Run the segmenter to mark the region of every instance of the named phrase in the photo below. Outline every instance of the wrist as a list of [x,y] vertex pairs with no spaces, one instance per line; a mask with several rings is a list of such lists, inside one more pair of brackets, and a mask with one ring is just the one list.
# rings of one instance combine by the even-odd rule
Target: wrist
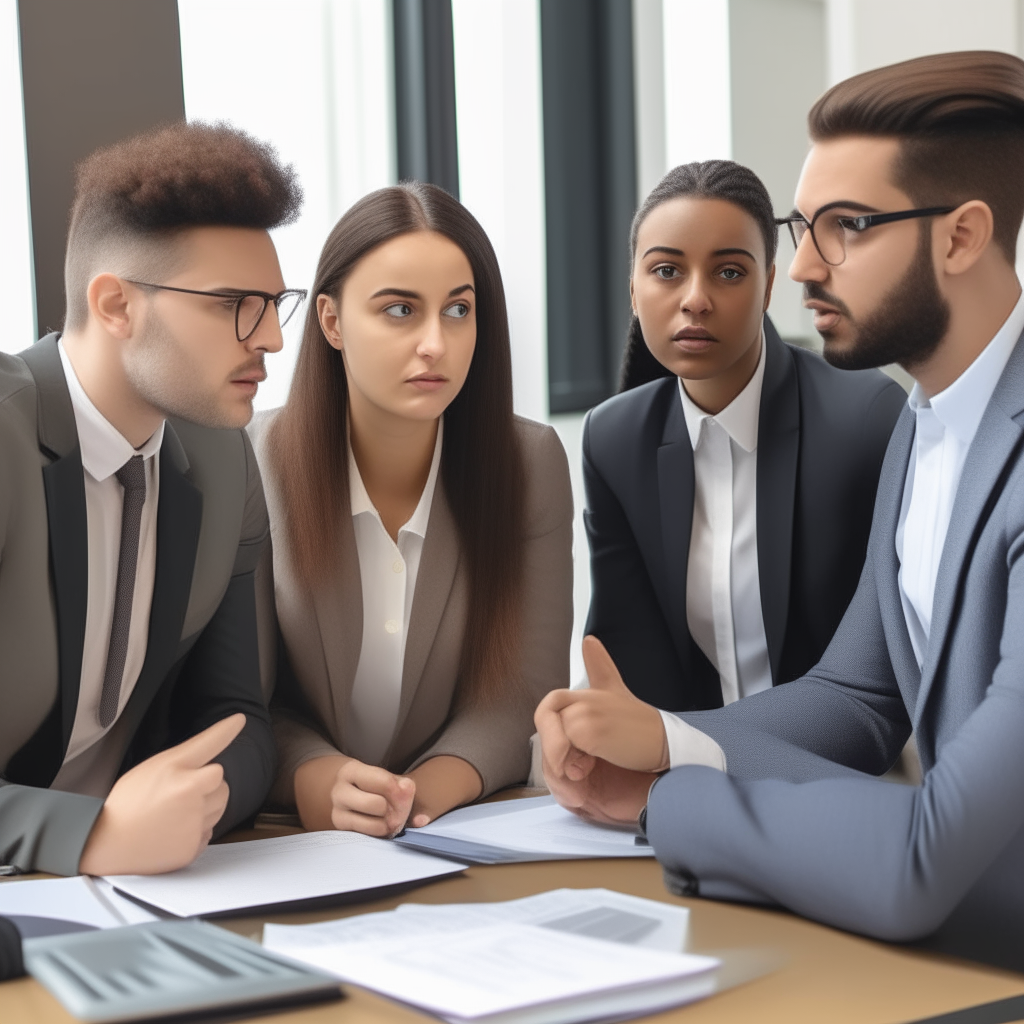
[[293,789],[296,808],[304,828],[311,831],[333,830],[332,813],[333,809],[332,792],[341,768],[352,759],[340,754],[316,757],[302,763],[295,771],[293,779]]

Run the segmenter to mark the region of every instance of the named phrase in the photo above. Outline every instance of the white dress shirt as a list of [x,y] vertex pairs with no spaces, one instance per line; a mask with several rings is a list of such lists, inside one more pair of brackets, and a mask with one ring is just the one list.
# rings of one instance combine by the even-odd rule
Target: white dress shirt
[[[680,397],[694,454],[694,506],[687,572],[687,622],[692,637],[720,674],[724,705],[773,685],[761,607],[756,526],[757,491],[756,484],[758,424],[767,347],[762,334],[760,357],[752,379],[727,407],[714,416],[702,411],[688,395],[680,378]],[[663,713],[671,749],[681,723],[677,717]]]
[[83,389],[62,344],[57,344],[74,412],[84,474],[88,545],[88,579],[85,635],[78,704],[69,745],[62,768],[54,781],[53,788],[80,790],[88,788],[74,762],[86,753],[114,727],[117,719],[104,729],[98,716],[112,625],[120,547],[123,489],[114,474],[134,455],[143,455],[146,471],[146,496],[141,518],[139,548],[126,659],[117,716],[121,714],[133,690],[145,660],[156,563],[156,526],[159,495],[159,458],[155,458],[162,444],[164,425],[138,450],[100,413]]
[[997,383],[1024,328],[1024,298],[1023,294],[999,331],[969,367],[943,391],[928,399],[916,384],[908,399],[916,418],[916,429],[905,482],[895,545],[900,564],[899,577],[900,595],[909,634],[919,666],[923,665],[930,632],[935,585],[950,518],[967,453]]
[[369,764],[380,764],[393,738],[398,716],[406,643],[418,571],[438,474],[443,438],[443,419],[439,424],[429,475],[414,513],[398,533],[397,543],[391,538],[368,495],[349,446],[349,479],[351,507],[362,589],[363,627],[361,648],[344,729],[345,753]]

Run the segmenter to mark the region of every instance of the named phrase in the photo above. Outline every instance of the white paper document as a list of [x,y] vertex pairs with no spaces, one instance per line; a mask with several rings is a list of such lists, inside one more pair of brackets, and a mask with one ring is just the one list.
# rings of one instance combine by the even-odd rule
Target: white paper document
[[531,925],[506,922],[477,928],[365,940],[359,942],[288,949],[288,956],[327,971],[338,977],[432,1012],[451,1022],[472,1021],[490,1024],[562,1024],[599,1019],[616,1019],[648,1013],[700,998],[714,991],[714,972],[720,962],[712,958],[642,949]]
[[531,924],[566,933],[668,952],[680,952],[684,948],[689,917],[687,908],[603,889],[558,889],[511,901],[464,904],[403,904],[394,910],[360,915],[308,925],[264,925],[263,946],[278,953],[289,954],[294,950],[442,932],[453,932],[504,923]]
[[638,841],[637,829],[619,829],[589,823],[561,807],[549,796],[477,805],[456,810],[419,829],[409,829],[394,842],[414,848],[477,863],[500,863],[542,860],[618,857],[652,857],[654,852],[644,841]]
[[397,846],[392,843],[350,832],[326,831],[210,846],[188,867],[168,874],[149,876],[130,875],[110,876],[107,880],[118,890],[168,913],[182,917],[206,915],[261,906],[328,897],[421,882],[457,873],[463,869],[453,863]]
[[[67,878],[11,881],[0,884],[0,915],[14,919],[25,934],[55,934],[61,931],[59,924],[64,922],[84,928],[104,929],[155,920],[155,916],[117,894],[101,880],[79,876]],[[24,930],[25,918],[33,919],[39,925]],[[42,922],[53,922],[49,927]]]

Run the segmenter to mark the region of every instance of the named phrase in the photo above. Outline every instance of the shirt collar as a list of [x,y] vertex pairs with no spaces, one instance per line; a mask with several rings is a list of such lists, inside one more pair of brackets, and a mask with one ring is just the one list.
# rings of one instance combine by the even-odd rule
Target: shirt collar
[[682,379],[678,381],[680,395],[691,443],[694,450],[698,448],[704,419],[714,419],[740,447],[749,453],[755,451],[757,446],[760,402],[766,358],[766,344],[762,329],[759,362],[751,379],[744,388],[728,406],[716,415],[712,416],[697,406],[686,392]]
[[137,450],[99,411],[84,390],[62,343],[58,342],[58,349],[74,412],[83,468],[97,481],[102,481],[113,475],[133,456],[142,455],[145,461],[157,454],[161,448],[165,425],[164,421],[149,439]]
[[908,400],[914,412],[930,407],[944,428],[948,430],[966,447],[970,446],[993,393],[1018,339],[1024,331],[1024,292],[994,337],[962,374],[949,386],[929,400],[918,383],[914,385]]
[[[412,533],[425,538],[438,473],[443,441],[443,416],[438,423],[438,428],[432,460],[426,483],[415,510],[405,525],[400,528],[399,533]],[[353,518],[363,513],[367,513],[379,518],[379,514],[370,499],[360,474],[349,443],[349,480],[351,511]]]

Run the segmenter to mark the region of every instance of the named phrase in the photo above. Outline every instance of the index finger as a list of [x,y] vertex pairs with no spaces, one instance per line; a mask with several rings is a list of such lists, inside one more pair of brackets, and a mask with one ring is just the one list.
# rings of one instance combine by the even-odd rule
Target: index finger
[[199,768],[204,766],[229,746],[245,727],[246,717],[243,713],[236,713],[225,718],[185,741],[179,744],[170,751],[178,763],[187,768]]

